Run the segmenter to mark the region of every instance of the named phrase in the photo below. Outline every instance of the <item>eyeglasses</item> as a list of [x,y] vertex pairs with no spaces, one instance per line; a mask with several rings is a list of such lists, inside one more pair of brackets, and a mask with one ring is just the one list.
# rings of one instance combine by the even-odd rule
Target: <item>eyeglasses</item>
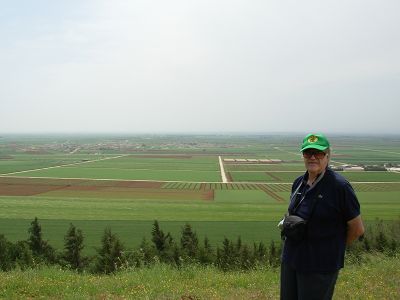
[[302,152],[304,158],[309,159],[313,156],[317,159],[323,159],[327,153],[326,153],[322,151],[316,150],[308,149],[304,151],[303,150],[303,154]]

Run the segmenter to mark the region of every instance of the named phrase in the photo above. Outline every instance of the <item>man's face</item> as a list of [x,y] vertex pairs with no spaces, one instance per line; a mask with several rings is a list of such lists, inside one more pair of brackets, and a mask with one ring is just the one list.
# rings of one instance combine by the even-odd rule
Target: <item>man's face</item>
[[303,151],[303,155],[305,166],[306,168],[309,173],[318,174],[322,172],[325,170],[328,164],[328,156],[326,152],[311,148],[310,148]]

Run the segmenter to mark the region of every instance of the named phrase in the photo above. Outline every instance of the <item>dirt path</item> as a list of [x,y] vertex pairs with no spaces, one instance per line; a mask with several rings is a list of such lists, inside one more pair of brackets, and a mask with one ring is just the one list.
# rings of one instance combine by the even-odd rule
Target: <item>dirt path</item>
[[223,162],[221,156],[219,156],[219,160],[221,175],[222,181],[223,183],[227,183],[228,181],[224,168]]

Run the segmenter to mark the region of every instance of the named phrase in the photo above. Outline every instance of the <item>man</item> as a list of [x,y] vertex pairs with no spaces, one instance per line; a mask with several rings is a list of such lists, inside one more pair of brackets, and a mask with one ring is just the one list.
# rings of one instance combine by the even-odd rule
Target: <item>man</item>
[[345,247],[365,233],[360,214],[360,206],[352,187],[346,179],[328,167],[330,156],[330,145],[326,137],[321,134],[309,134],[304,138],[301,148],[306,170],[305,174],[296,179],[292,186],[292,193],[288,210],[290,215],[296,215],[306,220],[306,231],[300,240],[290,237],[285,238],[282,257],[281,274],[281,299],[331,299],[339,270],[344,264]]

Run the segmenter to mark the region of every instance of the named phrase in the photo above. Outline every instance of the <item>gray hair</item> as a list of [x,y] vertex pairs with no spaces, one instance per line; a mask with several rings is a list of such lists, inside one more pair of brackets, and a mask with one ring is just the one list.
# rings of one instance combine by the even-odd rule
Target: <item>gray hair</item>
[[324,151],[328,157],[328,166],[329,166],[331,158],[331,148],[328,148]]

